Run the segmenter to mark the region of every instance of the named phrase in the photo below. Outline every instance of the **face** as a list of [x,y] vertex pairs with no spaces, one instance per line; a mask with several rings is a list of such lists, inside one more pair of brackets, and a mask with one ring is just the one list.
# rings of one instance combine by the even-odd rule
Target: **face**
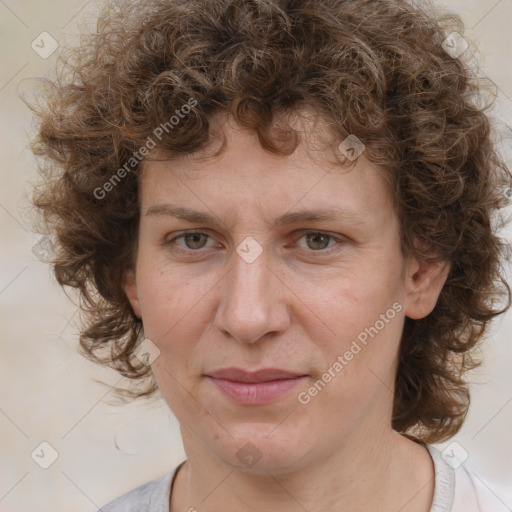
[[[163,397],[180,422],[186,451],[200,451],[237,468],[251,469],[250,460],[260,459],[253,471],[284,471],[304,466],[345,446],[390,431],[396,358],[405,315],[418,319],[432,311],[444,277],[414,261],[404,262],[400,249],[399,224],[383,174],[362,155],[352,169],[332,166],[325,152],[314,152],[314,131],[305,129],[305,140],[290,157],[273,155],[261,148],[256,134],[219,119],[227,137],[227,148],[218,158],[199,158],[195,154],[163,162],[145,162],[140,186],[141,212],[136,270],[127,276],[125,289],[136,314],[142,318],[145,336],[161,350],[151,366]],[[291,374],[266,372],[252,373],[262,369],[285,370]],[[217,372],[233,368],[246,371],[242,374]]]

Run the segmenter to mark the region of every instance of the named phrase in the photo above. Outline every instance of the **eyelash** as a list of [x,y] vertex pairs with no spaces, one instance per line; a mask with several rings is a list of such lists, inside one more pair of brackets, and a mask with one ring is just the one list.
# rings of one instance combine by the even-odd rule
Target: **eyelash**
[[[335,245],[340,245],[343,241],[342,239],[331,234],[320,231],[307,230],[300,232],[300,236],[295,240],[297,241],[310,234],[322,235],[326,236],[330,239],[334,240],[338,243],[325,249],[317,250],[310,250],[309,252],[317,254],[328,255],[341,249]],[[170,249],[179,251],[177,252],[192,253],[199,253],[205,248],[197,249],[195,250],[181,247],[176,245],[175,241],[188,235],[196,234],[200,235],[204,235],[210,238],[212,238],[207,232],[191,230],[193,231],[188,231],[182,232],[171,239],[164,242],[164,246],[175,246]]]

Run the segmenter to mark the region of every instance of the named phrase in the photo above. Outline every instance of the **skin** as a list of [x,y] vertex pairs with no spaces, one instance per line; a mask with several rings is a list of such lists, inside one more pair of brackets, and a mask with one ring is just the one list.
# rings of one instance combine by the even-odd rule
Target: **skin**
[[[357,511],[364,510],[429,512],[434,488],[434,468],[428,450],[391,430],[394,379],[399,343],[405,317],[422,318],[432,311],[447,276],[449,264],[404,260],[400,248],[399,225],[383,173],[362,155],[350,171],[335,165],[324,144],[327,127],[320,119],[296,118],[293,126],[302,133],[303,141],[290,156],[278,156],[263,150],[254,132],[241,129],[228,117],[216,116],[212,121],[212,135],[223,130],[228,140],[225,152],[214,158],[204,152],[167,161],[145,161],[140,183],[141,217],[135,270],[126,275],[125,290],[135,313],[143,320],[145,336],[161,350],[151,367],[163,396],[180,423],[187,460],[175,479],[170,502],[171,512],[195,509],[199,512],[220,511]],[[235,404],[222,394],[204,374],[227,366],[254,370],[270,367],[297,371],[308,376],[304,384],[276,402],[259,406]],[[307,405],[298,402],[298,393],[309,389],[365,329],[371,326],[397,302],[402,308]],[[285,213],[319,208],[341,208],[350,211],[330,221],[306,221],[274,227],[270,221]],[[164,214],[148,214],[150,208],[164,203],[191,208],[217,216],[218,224],[190,222]],[[262,247],[262,253],[249,264],[235,250],[250,235]],[[250,467],[236,456],[249,441],[262,458]],[[201,230],[206,236],[171,239],[187,230]],[[317,231],[335,238],[318,238]]]

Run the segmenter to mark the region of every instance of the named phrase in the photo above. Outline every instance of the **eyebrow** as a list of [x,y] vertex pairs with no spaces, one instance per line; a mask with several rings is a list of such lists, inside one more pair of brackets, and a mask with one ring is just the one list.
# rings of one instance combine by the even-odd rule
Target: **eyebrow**
[[[288,212],[273,220],[270,224],[274,227],[304,222],[325,221],[334,221],[343,218],[355,223],[360,223],[369,220],[369,214],[356,212],[342,208],[336,208],[332,209],[324,209],[306,210],[294,212]],[[161,215],[174,217],[192,223],[215,224],[226,224],[218,217],[208,213],[199,211],[186,207],[173,205],[166,203],[151,206],[147,210],[145,216],[156,216]]]

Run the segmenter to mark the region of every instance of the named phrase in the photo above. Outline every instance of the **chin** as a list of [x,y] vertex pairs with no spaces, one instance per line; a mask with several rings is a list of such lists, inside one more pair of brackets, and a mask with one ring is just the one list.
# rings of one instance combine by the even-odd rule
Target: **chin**
[[298,469],[307,457],[310,450],[314,449],[306,432],[301,436],[296,432],[292,434],[284,429],[280,432],[276,425],[246,424],[238,424],[235,433],[229,428],[230,436],[224,432],[223,441],[219,444],[220,439],[214,440],[215,446],[211,447],[218,457],[226,463],[239,471],[268,476],[268,473],[275,474],[284,474]]

